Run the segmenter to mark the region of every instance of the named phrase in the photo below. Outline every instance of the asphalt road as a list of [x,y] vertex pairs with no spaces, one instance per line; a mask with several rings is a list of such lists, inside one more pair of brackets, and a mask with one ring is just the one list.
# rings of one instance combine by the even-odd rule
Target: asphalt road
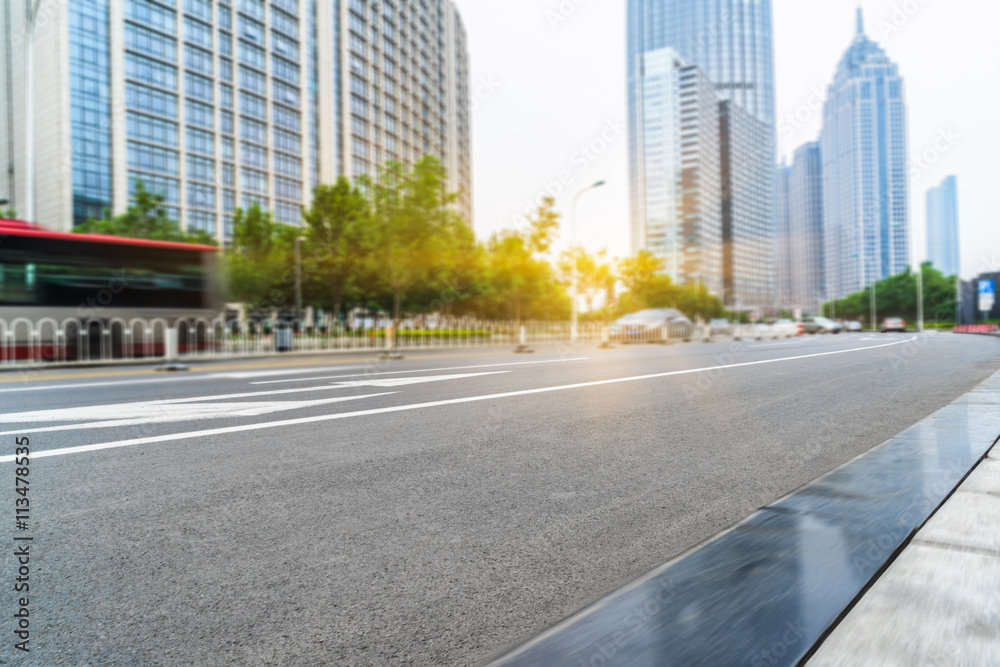
[[[788,492],[883,442],[963,394],[1000,368],[1000,339],[946,334],[865,335],[741,343],[548,350],[529,356],[500,351],[431,353],[385,364],[348,357],[211,364],[187,374],[162,376],[140,369],[0,373],[0,460],[13,454],[17,435],[31,438],[31,654],[13,650],[13,548],[3,548],[0,626],[3,664],[74,665],[475,665],[483,662]],[[14,464],[1,462],[6,543],[13,544]]]

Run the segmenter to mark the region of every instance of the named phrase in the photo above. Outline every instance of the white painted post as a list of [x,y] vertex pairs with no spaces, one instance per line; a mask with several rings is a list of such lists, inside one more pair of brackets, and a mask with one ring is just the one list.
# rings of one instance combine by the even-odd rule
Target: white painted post
[[175,327],[166,328],[165,335],[165,358],[168,362],[177,360],[179,353],[179,330]]
[[520,328],[519,337],[519,342],[520,346],[525,347],[527,346],[527,333],[526,326],[522,325]]

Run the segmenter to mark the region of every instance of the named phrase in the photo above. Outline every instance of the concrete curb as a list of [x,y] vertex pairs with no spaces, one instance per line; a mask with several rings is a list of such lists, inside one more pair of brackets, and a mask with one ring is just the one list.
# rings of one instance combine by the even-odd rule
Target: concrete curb
[[976,396],[1000,397],[999,372],[971,392],[883,444],[767,506],[741,522],[574,615],[488,664],[498,666],[608,667],[618,665],[704,664],[719,665],[798,665],[809,656],[993,448],[1000,434],[1000,399],[977,401]]

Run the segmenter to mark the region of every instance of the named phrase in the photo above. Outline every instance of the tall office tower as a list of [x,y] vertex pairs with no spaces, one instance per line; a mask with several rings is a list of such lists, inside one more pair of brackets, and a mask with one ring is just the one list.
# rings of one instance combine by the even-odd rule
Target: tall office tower
[[880,47],[865,35],[862,11],[858,9],[856,37],[840,62],[824,108],[824,123],[821,138],[823,182],[827,297],[836,299],[861,290],[872,283],[904,271],[909,264],[909,241],[907,149],[907,119],[903,82],[897,67]]
[[959,240],[957,188],[957,177],[952,175],[945,178],[939,186],[928,190],[927,195],[927,259],[946,276],[959,276],[961,271]]
[[[468,65],[465,32],[451,0],[376,2],[363,0],[77,0],[67,3],[42,3],[32,32],[27,17],[33,2],[8,0],[2,13],[5,48],[0,51],[0,69],[11,92],[0,114],[12,148],[5,149],[13,172],[0,186],[0,198],[8,198],[21,215],[64,229],[104,213],[125,211],[139,181],[165,197],[170,214],[187,230],[201,229],[223,240],[236,209],[257,202],[282,222],[296,225],[315,185],[374,171],[385,160],[394,159],[410,164],[426,153],[438,156],[450,170],[451,188],[464,191],[459,208],[471,221]],[[25,121],[33,107],[34,129]]]
[[723,287],[722,215],[718,103],[713,85],[697,67],[686,65],[673,49],[662,49],[643,54],[641,82],[637,94],[643,131],[638,154],[644,178],[639,187],[642,214],[641,247],[665,259],[667,273],[678,283],[701,282],[713,293],[721,294]]
[[775,176],[776,180],[776,201],[777,205],[776,224],[776,245],[777,293],[777,307],[782,310],[793,310],[799,306],[793,302],[791,272],[792,259],[791,252],[789,197],[789,186],[791,167],[785,164],[779,164],[776,168]]
[[772,128],[731,101],[719,102],[724,262],[724,303],[733,310],[755,309],[760,314],[773,310],[776,305],[777,281],[774,172],[772,168],[760,169],[761,160],[766,159],[769,167],[773,164]]
[[826,298],[824,244],[822,159],[819,144],[814,142],[803,145],[795,153],[793,163],[788,174],[788,199],[791,299],[795,307],[818,315]]
[[[640,185],[644,180],[640,152],[640,143],[644,131],[640,123],[638,93],[642,77],[641,66],[643,54],[666,47],[672,48],[686,63],[698,66],[712,82],[720,98],[734,102],[773,129],[775,125],[774,78],[771,8],[770,0],[627,0],[627,51],[632,239],[634,252],[642,248],[642,191]],[[762,159],[756,169],[772,170],[775,162],[774,149]]]

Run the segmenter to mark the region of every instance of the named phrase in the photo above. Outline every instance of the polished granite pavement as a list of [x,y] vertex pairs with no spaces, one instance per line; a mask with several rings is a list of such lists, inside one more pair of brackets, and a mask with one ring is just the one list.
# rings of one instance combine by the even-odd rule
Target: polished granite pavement
[[932,518],[824,642],[809,662],[810,667],[926,665],[1000,666],[1000,459],[995,448]]

